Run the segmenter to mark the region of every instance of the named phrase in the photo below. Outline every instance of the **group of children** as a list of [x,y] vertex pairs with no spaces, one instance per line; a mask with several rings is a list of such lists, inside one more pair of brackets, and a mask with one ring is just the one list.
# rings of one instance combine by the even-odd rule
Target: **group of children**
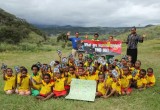
[[52,61],[49,65],[47,64],[36,63],[31,66],[32,73],[30,75],[25,67],[21,66],[19,71],[14,74],[11,68],[2,69],[4,82],[5,80],[4,90],[6,94],[11,94],[16,93],[20,95],[30,95],[34,96],[38,99],[42,100],[46,100],[51,98],[64,97],[69,93],[70,87],[71,82],[73,78],[87,80],[95,80],[97,83],[96,97],[101,97],[106,98],[117,95],[117,96],[124,95],[128,95],[132,93],[133,88],[138,88],[136,89],[143,90],[150,87],[155,86],[155,78],[152,67],[146,70],[141,68],[141,61],[137,60],[135,64],[131,63],[132,59],[131,56],[127,56],[123,57],[119,62],[118,59],[109,59],[107,62],[104,56],[91,58],[86,56],[84,57],[82,53],[78,54],[78,59],[75,59],[71,54],[68,58],[64,57],[62,59],[60,54],[60,61]]

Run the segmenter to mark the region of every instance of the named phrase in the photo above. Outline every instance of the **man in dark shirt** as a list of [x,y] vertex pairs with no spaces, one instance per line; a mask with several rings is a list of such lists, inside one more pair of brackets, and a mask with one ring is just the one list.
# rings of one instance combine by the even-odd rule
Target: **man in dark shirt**
[[132,58],[132,62],[134,65],[137,59],[137,46],[138,42],[143,43],[144,36],[142,37],[139,36],[136,32],[136,27],[132,27],[131,30],[131,34],[128,35],[127,42],[126,41],[127,47],[127,55],[130,55]]

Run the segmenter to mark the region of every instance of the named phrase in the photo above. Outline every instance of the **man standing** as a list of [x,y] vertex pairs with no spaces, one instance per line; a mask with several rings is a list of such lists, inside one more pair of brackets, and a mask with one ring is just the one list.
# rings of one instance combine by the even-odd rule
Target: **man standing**
[[69,39],[72,43],[72,54],[74,58],[76,57],[78,48],[77,46],[77,42],[81,40],[81,38],[79,38],[79,32],[75,32],[75,37],[73,37],[69,38],[70,34],[68,31],[67,35],[68,41]]
[[132,58],[132,62],[134,65],[137,59],[137,52],[138,54],[137,50],[137,46],[138,42],[143,43],[143,40],[145,36],[143,34],[143,37],[140,37],[136,32],[136,27],[132,27],[131,30],[131,34],[128,35],[127,42],[126,41],[127,47],[127,55],[130,55]]

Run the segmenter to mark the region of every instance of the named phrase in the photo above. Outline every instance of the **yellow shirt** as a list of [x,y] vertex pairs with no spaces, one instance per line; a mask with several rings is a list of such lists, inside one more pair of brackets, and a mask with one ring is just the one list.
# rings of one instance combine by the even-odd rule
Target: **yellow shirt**
[[96,73],[91,75],[89,74],[88,73],[87,80],[96,80],[97,82],[98,78],[98,74],[97,75]]
[[[137,72],[135,76],[133,76],[133,79],[136,80],[139,78],[140,72],[139,74],[140,70],[136,70]],[[134,70],[133,69],[133,71],[134,71]]]
[[67,85],[70,85],[72,79],[77,77],[74,75],[76,74],[72,74],[68,72],[68,76]]
[[128,76],[122,75],[121,82],[121,87],[123,88],[127,88],[129,86],[130,82],[131,78],[132,80],[132,75],[126,75]]
[[87,76],[85,75],[81,75],[83,76],[79,76],[79,79],[83,79],[86,80],[87,78]]
[[[90,66],[87,60],[84,64],[85,67],[89,67]],[[91,63],[91,66],[94,66],[94,63]]]
[[6,74],[5,78],[6,78],[5,82],[4,91],[11,90],[15,88],[15,83],[16,77],[12,75],[11,77],[8,77]]
[[106,92],[105,86],[105,82],[101,82],[99,83],[98,84],[98,92],[102,93],[103,96]]
[[[119,79],[118,82],[115,82],[112,83],[112,89],[115,90],[120,94],[121,94],[121,81]],[[118,83],[120,84],[118,85],[117,83]]]
[[[37,82],[41,82],[42,78],[41,80],[41,75],[38,73],[37,75],[33,75],[32,73],[31,78]],[[34,87],[38,89],[42,88],[41,87],[41,85],[37,84],[36,85],[34,81],[32,81]]]
[[113,81],[113,80],[109,75],[106,80],[106,86],[109,87],[112,85]]
[[[27,76],[23,78],[21,84],[18,88],[18,90],[29,90],[30,88],[29,89],[30,85],[29,84],[30,78],[31,77]],[[19,75],[18,79],[18,83],[20,83],[21,79]]]
[[145,78],[141,78],[137,80],[137,87],[142,87],[144,85],[145,87],[147,83],[147,79]]
[[65,78],[59,78],[61,79],[56,79],[54,86],[54,90],[57,91],[61,91],[65,90],[64,86],[65,82]]
[[156,82],[155,77],[154,75],[150,76],[147,75],[147,84],[151,85],[149,86],[154,86],[155,84],[155,80]]
[[46,95],[47,94],[50,92],[52,92],[52,87],[54,84],[54,82],[52,82],[48,83],[48,84],[43,81],[45,80],[42,80],[42,84],[40,92],[40,94]]

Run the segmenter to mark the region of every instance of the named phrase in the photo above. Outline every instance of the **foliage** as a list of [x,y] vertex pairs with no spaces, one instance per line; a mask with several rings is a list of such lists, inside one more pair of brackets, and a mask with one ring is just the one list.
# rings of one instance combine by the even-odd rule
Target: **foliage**
[[18,18],[15,16],[11,14],[4,11],[5,10],[0,9],[0,42],[4,42],[13,44],[17,44],[21,42],[24,39],[28,37],[31,32],[33,32],[40,36],[42,36],[45,41],[47,39],[44,33],[38,29],[36,28],[32,25],[28,23],[23,19]]

